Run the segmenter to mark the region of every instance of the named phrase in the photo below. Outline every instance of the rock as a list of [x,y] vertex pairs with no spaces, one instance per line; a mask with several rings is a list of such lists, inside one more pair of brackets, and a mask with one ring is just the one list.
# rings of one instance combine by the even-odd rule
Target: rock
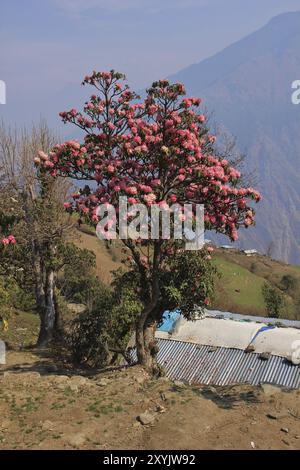
[[177,380],[175,380],[174,382],[173,380],[173,384],[177,387],[180,388],[185,387],[185,383],[181,381]]
[[55,424],[51,421],[49,420],[45,420],[47,421],[42,422],[42,429],[45,431],[51,431],[55,428]]
[[268,412],[266,416],[270,419],[276,420],[279,419],[283,418],[288,416],[288,413],[286,412]]
[[78,385],[85,385],[88,379],[85,378],[85,377],[77,375],[73,375],[75,376],[70,377],[70,381],[73,383],[76,383]]
[[69,381],[69,377],[64,375],[59,375],[54,378],[54,383],[58,384],[61,383],[67,383]]
[[264,352],[260,354],[259,357],[261,360],[265,360],[265,361],[269,359],[270,357],[270,353],[269,353]]
[[140,376],[136,376],[134,380],[136,380],[134,381],[141,385],[144,384],[144,383],[147,379],[147,377],[139,375]]
[[144,425],[148,425],[154,422],[155,418],[155,416],[151,413],[148,411],[145,412],[138,416],[139,421]]
[[97,380],[96,385],[99,386],[104,387],[108,385],[109,383],[110,382],[106,379],[104,378],[100,378],[102,379]]
[[285,445],[290,446],[290,442],[285,439],[282,439],[282,441]]
[[248,345],[244,351],[246,353],[254,352],[255,350],[255,349],[254,345],[250,344],[251,345]]
[[250,444],[251,446],[251,448],[255,449],[255,447],[256,447],[254,442],[252,440]]
[[17,374],[14,372],[8,371],[4,371],[3,376],[5,378],[10,378],[8,377],[12,376]]
[[281,428],[281,431],[285,433],[289,433],[289,429],[287,428],[283,428],[285,427]]
[[61,375],[62,376],[56,376],[54,380],[55,387],[61,390],[64,390],[69,384],[69,377]]
[[266,383],[265,384],[261,384],[261,386],[262,390],[265,395],[270,396],[277,394],[282,393],[282,390],[283,391],[281,387]]
[[70,390],[76,393],[80,392],[79,391],[79,388],[77,384],[73,383],[70,383],[69,386]]
[[161,392],[160,395],[161,400],[164,401],[168,402],[172,400],[174,397],[174,392]]
[[93,384],[92,381],[84,377],[80,376],[72,376],[70,380],[71,383],[76,385],[79,387],[91,386]]
[[9,428],[9,427],[11,423],[12,422],[8,419],[1,419],[0,425],[0,429],[5,429]]
[[67,437],[66,439],[69,444],[74,447],[79,448],[84,445],[85,441],[86,443],[86,438],[84,434],[82,433],[78,433]]
[[155,409],[155,411],[159,413],[163,413],[166,412],[166,408],[165,407],[161,405],[157,405]]

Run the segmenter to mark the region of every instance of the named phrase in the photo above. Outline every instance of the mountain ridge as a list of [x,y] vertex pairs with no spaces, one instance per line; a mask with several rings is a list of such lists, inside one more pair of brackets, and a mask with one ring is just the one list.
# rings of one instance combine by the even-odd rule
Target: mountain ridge
[[183,82],[189,94],[200,96],[209,110],[213,112],[215,121],[236,138],[239,148],[246,152],[246,170],[259,174],[258,189],[263,193],[263,201],[257,208],[257,226],[248,230],[242,230],[239,245],[245,248],[256,248],[265,253],[271,244],[274,245],[272,256],[295,264],[300,264],[300,210],[300,168],[299,164],[300,144],[298,136],[300,127],[300,106],[293,105],[291,101],[291,83],[300,77],[300,11],[278,15],[265,26],[207,59],[184,69],[176,74],[170,76],[170,80]]

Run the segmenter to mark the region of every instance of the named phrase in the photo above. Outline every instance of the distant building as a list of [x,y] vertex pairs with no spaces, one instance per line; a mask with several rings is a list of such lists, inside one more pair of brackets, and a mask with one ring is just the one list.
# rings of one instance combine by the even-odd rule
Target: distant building
[[223,245],[219,248],[221,248],[225,250],[230,250],[235,249],[235,247],[231,245]]
[[245,256],[253,256],[259,254],[259,252],[255,249],[251,249],[249,250],[243,250],[243,253],[247,255]]

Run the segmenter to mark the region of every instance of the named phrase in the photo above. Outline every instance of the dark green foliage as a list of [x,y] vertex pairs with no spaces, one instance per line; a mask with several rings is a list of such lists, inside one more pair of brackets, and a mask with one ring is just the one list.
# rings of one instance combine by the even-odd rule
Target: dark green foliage
[[169,260],[169,268],[162,276],[162,297],[164,300],[164,310],[173,310],[177,307],[181,312],[187,319],[193,319],[196,313],[202,310],[213,296],[214,290],[214,281],[217,271],[215,266],[211,263],[209,253],[205,249],[197,251],[183,251],[178,253]]
[[35,302],[34,297],[30,291],[27,291],[21,288],[16,281],[13,276],[0,276],[0,314],[4,319],[10,316],[13,310],[17,310],[28,311],[33,308]]
[[72,360],[77,363],[88,365],[94,367],[103,367],[114,361],[117,357],[119,353],[124,354],[134,326],[137,315],[140,313],[141,306],[137,300],[133,290],[120,285],[117,279],[114,290],[99,284],[102,293],[95,299],[93,309],[78,316],[72,323],[70,327],[70,332],[67,338],[67,343],[71,353]]
[[281,317],[280,316],[281,311],[285,304],[283,295],[282,294],[277,288],[272,286],[266,282],[263,286],[262,288],[262,292],[264,299],[267,312],[269,317],[277,318]]

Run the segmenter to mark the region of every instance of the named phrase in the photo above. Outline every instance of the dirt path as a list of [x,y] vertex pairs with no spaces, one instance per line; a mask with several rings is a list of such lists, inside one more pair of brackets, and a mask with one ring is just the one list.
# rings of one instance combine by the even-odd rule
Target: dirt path
[[[164,379],[153,381],[138,367],[84,377],[33,353],[9,352],[7,365],[0,368],[0,449],[190,449],[300,449],[300,391],[285,392],[273,387],[259,387],[239,386],[224,388],[184,386]],[[141,415],[143,420],[150,423],[142,425],[137,417]]]

